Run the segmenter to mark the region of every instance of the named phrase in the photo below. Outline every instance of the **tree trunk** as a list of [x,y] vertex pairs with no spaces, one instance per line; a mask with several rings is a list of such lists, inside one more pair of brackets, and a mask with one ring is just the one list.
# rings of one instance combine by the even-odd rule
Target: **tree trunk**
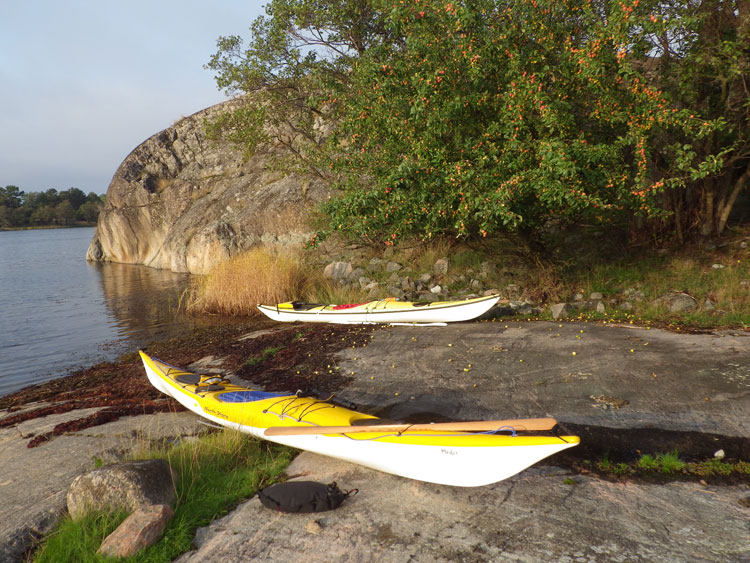
[[714,194],[713,187],[710,180],[708,179],[704,182],[703,191],[703,206],[700,232],[702,236],[710,236],[714,231]]
[[716,229],[718,235],[721,235],[725,227],[734,204],[739,194],[746,186],[750,178],[750,168],[748,168],[737,181],[731,191],[729,197],[721,209],[717,210],[718,214]]

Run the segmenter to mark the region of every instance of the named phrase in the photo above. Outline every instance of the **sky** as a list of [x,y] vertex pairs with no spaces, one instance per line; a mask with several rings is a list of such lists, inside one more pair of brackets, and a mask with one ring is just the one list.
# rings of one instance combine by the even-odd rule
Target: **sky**
[[126,156],[143,141],[181,118],[227,99],[215,84],[214,72],[203,68],[215,51],[218,36],[240,35],[249,40],[249,25],[263,12],[264,0],[0,0],[0,187],[12,184],[27,192],[76,189],[104,194],[114,173]]

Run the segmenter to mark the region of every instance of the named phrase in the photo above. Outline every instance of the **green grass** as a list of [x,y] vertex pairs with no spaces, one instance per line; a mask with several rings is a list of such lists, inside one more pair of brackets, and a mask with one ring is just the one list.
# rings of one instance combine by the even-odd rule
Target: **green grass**
[[[750,277],[750,261],[744,252],[732,255],[717,253],[692,256],[643,256],[626,260],[589,264],[584,268],[577,265],[563,269],[558,274],[561,280],[561,290],[556,297],[562,300],[568,300],[579,291],[586,296],[595,291],[601,292],[607,298],[616,297],[618,301],[624,299],[623,293],[632,288],[643,293],[643,299],[631,301],[633,308],[629,315],[638,319],[701,327],[727,326],[740,327],[750,327],[750,292],[746,286]],[[698,308],[692,312],[675,314],[655,305],[652,301],[670,292],[685,292],[696,300]],[[608,304],[609,316],[620,317],[627,314],[613,310]],[[704,306],[706,300],[710,300],[715,308],[711,309]],[[725,267],[717,269],[713,268],[714,263]]]
[[627,463],[618,462],[616,463],[609,459],[610,458],[606,455],[594,464],[598,470],[603,473],[608,473],[618,475],[623,475],[629,473],[631,468]]
[[249,358],[245,363],[248,366],[254,366],[259,364],[263,362],[272,357],[282,349],[281,347],[269,347],[264,349],[260,355]]
[[90,513],[77,521],[72,521],[69,517],[65,517],[56,530],[46,540],[42,549],[35,554],[33,561],[37,563],[91,562],[108,561],[112,559],[97,556],[96,553],[105,537],[117,528],[127,515],[123,512]]
[[[606,454],[592,464],[600,472],[613,475],[647,475],[660,474],[668,477],[681,475],[696,477],[707,477],[718,476],[725,477],[733,475],[740,476],[750,476],[750,462],[741,460],[735,461],[726,461],[714,458],[705,460],[693,461],[686,461],[680,458],[678,451],[676,449],[670,452],[654,454],[643,454],[635,461],[630,463],[620,462],[614,463]],[[592,466],[591,460],[584,460],[581,465],[588,467]]]
[[[168,562],[191,549],[196,529],[225,514],[243,500],[252,496],[258,489],[275,480],[288,464],[294,455],[291,449],[260,441],[229,430],[224,430],[166,450],[146,452],[136,456],[141,459],[159,457],[165,458],[180,476],[176,484],[177,500],[174,507],[175,514],[160,540],[128,561]],[[47,538],[32,559],[36,562],[94,562],[109,561],[95,554],[102,541],[125,518],[125,514],[94,513],[76,522],[67,517],[53,534]]]

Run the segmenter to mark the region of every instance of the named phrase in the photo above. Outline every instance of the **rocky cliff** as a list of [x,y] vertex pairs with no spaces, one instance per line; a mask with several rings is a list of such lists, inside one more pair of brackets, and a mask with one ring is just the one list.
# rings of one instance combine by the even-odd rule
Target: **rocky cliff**
[[268,168],[272,147],[246,160],[241,153],[225,142],[207,140],[203,122],[238,101],[227,101],[183,119],[148,139],[129,154],[114,175],[108,189],[106,206],[100,216],[94,237],[87,252],[87,260],[140,264],[178,272],[205,273],[214,265],[237,253],[260,243],[299,244],[310,235],[304,219],[311,207],[329,196],[329,189],[321,182],[273,172]]

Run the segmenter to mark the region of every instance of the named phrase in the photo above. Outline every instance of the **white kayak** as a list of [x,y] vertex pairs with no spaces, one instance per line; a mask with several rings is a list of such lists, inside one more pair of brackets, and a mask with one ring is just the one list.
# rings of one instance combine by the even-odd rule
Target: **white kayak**
[[333,305],[292,302],[280,303],[276,305],[258,305],[259,310],[273,320],[287,322],[293,321],[347,324],[382,323],[441,323],[467,321],[477,318],[491,309],[499,300],[498,294],[484,297],[452,301],[422,302],[403,302],[390,298],[357,304]]
[[464,487],[487,485],[509,477],[547,457],[579,443],[578,436],[533,435],[527,432],[552,429],[557,422],[550,418],[456,422],[428,424],[395,423],[311,397],[251,390],[228,382],[215,375],[201,375],[176,368],[140,352],[149,381],[158,389],[174,398],[188,409],[213,422],[270,441],[359,464],[380,471],[427,482]]

